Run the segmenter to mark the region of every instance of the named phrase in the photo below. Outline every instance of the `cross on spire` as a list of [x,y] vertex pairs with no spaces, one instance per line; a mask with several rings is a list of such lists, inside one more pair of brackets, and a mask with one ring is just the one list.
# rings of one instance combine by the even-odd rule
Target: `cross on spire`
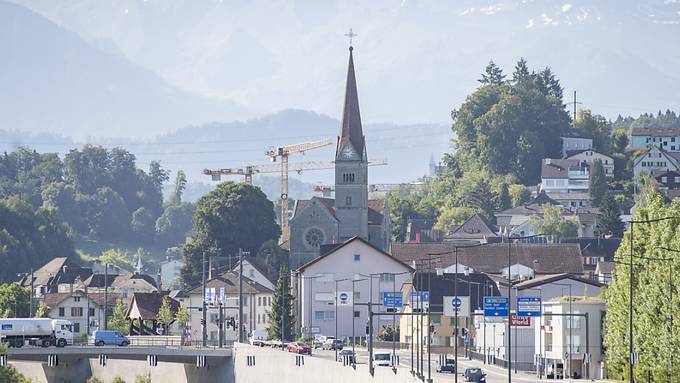
[[352,29],[353,28],[350,28],[348,33],[345,34],[345,36],[349,38],[349,46],[352,47],[352,42],[354,37],[358,36],[358,34],[354,33]]

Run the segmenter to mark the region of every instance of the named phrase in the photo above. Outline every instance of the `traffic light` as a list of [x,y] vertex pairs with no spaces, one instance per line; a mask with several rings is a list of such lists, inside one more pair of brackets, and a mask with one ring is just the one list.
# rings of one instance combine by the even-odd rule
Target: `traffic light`
[[205,326],[206,322],[206,320],[202,318],[201,321],[200,320],[202,326]]

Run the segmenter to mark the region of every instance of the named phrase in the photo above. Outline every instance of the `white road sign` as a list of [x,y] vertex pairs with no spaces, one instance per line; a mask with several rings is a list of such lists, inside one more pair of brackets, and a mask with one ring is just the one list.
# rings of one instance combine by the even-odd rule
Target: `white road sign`
[[470,315],[470,298],[466,296],[443,296],[443,302],[444,316],[449,317],[454,317],[457,311],[458,316],[462,316],[464,317]]

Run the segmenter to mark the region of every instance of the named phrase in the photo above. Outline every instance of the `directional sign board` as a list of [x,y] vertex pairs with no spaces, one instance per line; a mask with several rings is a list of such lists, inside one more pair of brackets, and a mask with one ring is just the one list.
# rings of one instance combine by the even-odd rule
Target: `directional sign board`
[[508,316],[509,312],[509,301],[507,297],[491,297],[485,296],[483,303],[484,312],[484,316],[489,317],[501,317]]
[[542,314],[542,299],[539,297],[517,297],[517,317],[540,317]]
[[530,327],[531,325],[531,318],[529,317],[524,317],[518,316],[514,314],[511,314],[510,323],[511,321],[511,326],[518,327]]
[[421,307],[421,306],[426,308],[429,307],[429,292],[425,291],[411,291],[410,294],[410,298],[411,306],[414,307]]
[[403,304],[402,293],[400,292],[383,292],[383,306],[387,308],[401,308]]
[[470,315],[470,298],[466,296],[443,296],[443,315],[447,317],[453,317],[456,315],[465,317]]
[[351,306],[352,304],[352,293],[351,291],[349,292],[338,292],[337,301],[339,306]]

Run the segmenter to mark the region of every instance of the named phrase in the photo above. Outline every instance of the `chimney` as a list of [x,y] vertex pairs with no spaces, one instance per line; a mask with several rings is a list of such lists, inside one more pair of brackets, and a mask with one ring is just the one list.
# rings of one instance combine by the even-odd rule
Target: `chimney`
[[550,165],[551,164],[551,160],[550,158],[546,158],[545,160],[544,158],[544,161],[546,165]]

